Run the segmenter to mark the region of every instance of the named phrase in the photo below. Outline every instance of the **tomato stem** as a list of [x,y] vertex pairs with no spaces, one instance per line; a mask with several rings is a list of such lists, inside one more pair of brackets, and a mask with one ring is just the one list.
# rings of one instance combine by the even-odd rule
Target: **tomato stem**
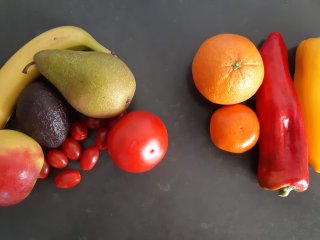
[[240,68],[241,64],[239,61],[236,61],[233,65],[233,70],[236,70]]
[[294,186],[286,186],[288,187],[284,187],[278,190],[278,196],[283,197],[287,197],[290,193],[291,191],[296,189],[296,187]]

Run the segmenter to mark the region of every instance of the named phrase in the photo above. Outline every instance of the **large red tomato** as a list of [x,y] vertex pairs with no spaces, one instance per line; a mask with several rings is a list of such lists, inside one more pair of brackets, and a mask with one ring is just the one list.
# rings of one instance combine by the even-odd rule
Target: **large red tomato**
[[168,144],[168,135],[167,130],[163,122],[155,115],[149,112],[139,110],[131,112],[122,117],[113,127],[108,134],[108,150],[112,160],[118,167],[126,171],[136,173],[144,172],[149,170],[156,166],[163,158],[167,150]]

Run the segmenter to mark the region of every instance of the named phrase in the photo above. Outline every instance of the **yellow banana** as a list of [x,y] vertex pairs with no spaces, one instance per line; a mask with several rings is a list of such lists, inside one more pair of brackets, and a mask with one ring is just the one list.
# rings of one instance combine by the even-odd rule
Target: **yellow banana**
[[12,113],[18,97],[23,89],[40,74],[33,65],[29,67],[27,73],[22,72],[26,65],[33,61],[33,56],[39,51],[47,49],[90,49],[96,51],[110,53],[110,51],[99,43],[88,33],[84,30],[80,28],[72,26],[62,26],[47,31],[41,34],[30,41],[14,54],[5,64],[0,70],[0,129],[4,128]]

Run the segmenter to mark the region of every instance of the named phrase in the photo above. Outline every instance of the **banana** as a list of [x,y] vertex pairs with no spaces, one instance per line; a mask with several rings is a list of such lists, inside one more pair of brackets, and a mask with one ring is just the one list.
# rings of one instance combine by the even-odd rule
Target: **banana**
[[72,26],[62,26],[47,31],[39,35],[27,43],[10,58],[0,70],[0,129],[4,128],[12,113],[16,103],[17,99],[24,88],[37,77],[40,75],[34,66],[29,66],[27,73],[22,72],[25,67],[33,61],[33,56],[39,51],[47,49],[89,49],[100,52],[111,53],[110,51],[99,43],[86,31],[80,28]]

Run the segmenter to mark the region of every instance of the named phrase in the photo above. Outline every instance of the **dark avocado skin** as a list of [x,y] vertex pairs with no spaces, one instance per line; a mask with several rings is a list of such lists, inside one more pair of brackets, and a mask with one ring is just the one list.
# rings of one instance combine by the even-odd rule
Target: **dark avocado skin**
[[27,86],[17,100],[16,113],[17,121],[23,132],[35,139],[42,146],[50,148],[57,148],[63,143],[68,133],[70,125],[69,121],[68,106],[65,100],[53,86],[44,79],[39,79],[41,80],[32,83]]

